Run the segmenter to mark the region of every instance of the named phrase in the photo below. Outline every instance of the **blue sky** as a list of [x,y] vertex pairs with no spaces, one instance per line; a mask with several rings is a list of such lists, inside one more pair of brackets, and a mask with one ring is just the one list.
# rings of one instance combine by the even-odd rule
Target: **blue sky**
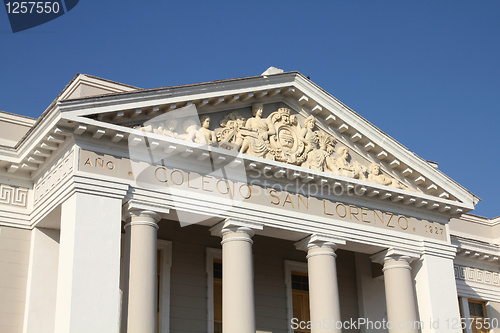
[[144,88],[149,88],[257,75],[272,65],[288,71],[299,71],[414,152],[426,159],[438,162],[441,170],[482,199],[473,213],[489,217],[500,216],[499,133],[500,99],[500,0],[454,1],[360,1],[202,1],[196,0],[178,1],[140,0],[108,1],[82,0],[72,11],[49,23],[15,34],[11,32],[5,9],[0,7],[0,110],[35,117],[39,116],[76,73],[85,73]]

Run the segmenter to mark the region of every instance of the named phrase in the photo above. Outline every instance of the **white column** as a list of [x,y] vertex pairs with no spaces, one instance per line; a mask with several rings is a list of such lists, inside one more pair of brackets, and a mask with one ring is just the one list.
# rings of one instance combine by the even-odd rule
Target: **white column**
[[301,241],[296,244],[297,248],[307,251],[309,288],[310,308],[310,317],[312,322],[316,323],[311,330],[312,333],[338,333],[342,332],[339,293],[338,286],[335,251],[337,248],[337,244],[345,244],[345,241],[329,237],[313,235]]
[[134,210],[129,212],[130,216],[129,221],[124,228],[130,228],[129,261],[129,284],[128,293],[127,332],[132,333],[155,333],[157,325],[157,238],[158,221],[161,219],[159,214],[151,211],[141,210]]
[[263,230],[261,225],[229,219],[212,228],[212,233],[222,236],[222,256],[223,278],[222,284],[223,290],[223,332],[252,333],[256,332],[255,317],[254,292],[253,275],[252,240],[255,230]]
[[76,192],[64,202],[61,209],[61,224],[56,302],[55,325],[54,331],[59,333],[119,332],[120,301],[119,281],[120,277],[120,249],[122,200],[118,198],[113,198]]
[[423,254],[419,260],[412,263],[413,268],[418,306],[420,318],[426,325],[421,333],[461,333],[459,308],[457,291],[455,281],[455,276],[453,260],[455,253],[455,247],[450,246],[446,253],[443,248],[439,253],[432,253],[429,249]]
[[413,279],[411,273],[411,269],[410,262],[416,258],[415,255],[391,249],[372,256],[372,260],[383,264],[384,279],[386,300],[389,333],[416,333],[420,332],[413,287]]
[[[128,291],[129,287],[130,256],[131,227],[125,228],[125,236],[123,240],[122,249],[123,253],[122,256],[121,279],[120,283],[122,291],[122,297],[121,320],[121,333],[127,333],[128,311],[128,299],[129,295]],[[130,220],[129,214],[126,207],[124,207],[125,214],[122,215]]]
[[[460,297],[460,306],[462,310],[462,312],[463,318],[468,319],[470,318],[470,311],[468,302],[468,298],[464,297]],[[466,333],[473,333],[470,322],[466,320],[466,324],[463,332]]]

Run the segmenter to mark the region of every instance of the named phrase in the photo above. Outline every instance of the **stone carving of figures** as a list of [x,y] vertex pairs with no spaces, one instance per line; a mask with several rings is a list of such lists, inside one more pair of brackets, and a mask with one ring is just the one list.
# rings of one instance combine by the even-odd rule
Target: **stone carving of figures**
[[206,141],[207,141],[208,145],[214,146],[217,142],[215,132],[209,129],[210,125],[210,120],[211,120],[209,116],[205,115],[200,118],[201,127],[201,131],[205,137]]
[[347,147],[340,147],[337,151],[338,158],[335,161],[336,173],[342,176],[354,178],[355,172],[354,173],[354,168],[348,160],[349,158],[349,151]]
[[240,150],[243,143],[243,138],[240,133],[240,129],[245,126],[245,119],[239,115],[236,111],[234,111],[225,116],[220,123],[221,128],[216,129],[215,133],[220,147],[232,150]]
[[151,124],[147,125],[141,124],[143,125],[138,125],[133,127],[133,129],[137,129],[145,132],[153,133],[153,126]]
[[177,128],[178,122],[176,119],[166,119],[163,126],[159,126],[155,131],[155,133],[156,133],[167,136],[177,138],[179,138],[179,134],[175,132],[176,128]]
[[305,127],[300,130],[300,139],[305,143],[306,147],[305,146],[306,152],[316,148],[318,143],[318,139],[317,135],[313,130],[315,126],[315,120],[314,116],[311,115],[305,119]]
[[[334,161],[330,157],[333,152],[334,147],[336,142],[334,138],[326,133],[321,131],[317,131],[314,133],[317,139],[310,144],[312,149],[308,152],[306,161],[301,166],[308,167],[313,170],[324,171],[330,169],[335,169]],[[317,146],[319,142],[319,150]]]
[[366,168],[357,162],[351,163],[349,161],[349,149],[346,147],[340,147],[337,151],[338,158],[336,159],[334,163],[336,170],[330,170],[334,173],[342,176],[359,179],[365,179]]
[[153,124],[148,124],[146,125],[144,124],[133,127],[135,129],[137,129],[145,132],[158,134],[176,138],[180,137],[179,136],[175,131],[176,127],[177,127],[178,121],[175,119],[166,119],[163,124],[159,125],[158,127],[154,127]]
[[240,151],[242,153],[246,153],[253,156],[260,157],[265,157],[269,150],[267,143],[270,134],[274,134],[274,129],[270,130],[266,120],[262,118],[263,112],[263,103],[255,103],[252,107],[253,118],[248,119],[244,128],[240,130],[240,134],[242,135],[243,139],[242,145]]
[[370,168],[367,180],[374,183],[393,187],[401,189],[409,189],[403,185],[397,180],[391,177],[387,176],[382,173],[380,169],[380,165],[377,163],[371,163]]
[[183,122],[183,128],[185,132],[184,134],[179,135],[179,138],[185,140],[193,142],[200,144],[207,144],[207,141],[203,133],[198,126],[195,120],[193,119],[188,119]]

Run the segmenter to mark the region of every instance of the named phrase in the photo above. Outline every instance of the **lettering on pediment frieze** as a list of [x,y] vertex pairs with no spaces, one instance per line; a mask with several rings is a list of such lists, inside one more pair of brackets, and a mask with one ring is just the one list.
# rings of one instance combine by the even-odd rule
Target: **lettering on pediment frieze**
[[173,118],[168,119],[156,125],[151,123],[134,127],[139,130],[185,140],[204,145],[216,146],[257,157],[273,160],[346,177],[358,179],[378,184],[403,189],[412,190],[396,179],[381,172],[380,164],[376,163],[365,165],[351,159],[349,148],[343,145],[337,145],[336,138],[322,130],[316,129],[316,118],[312,115],[308,117],[300,124],[297,115],[292,115],[289,108],[281,107],[265,118],[263,117],[264,107],[263,103],[255,103],[252,107],[252,117],[246,118],[235,111],[226,114],[219,123],[219,127],[211,129],[211,116],[203,115],[199,120],[190,118],[180,120]]

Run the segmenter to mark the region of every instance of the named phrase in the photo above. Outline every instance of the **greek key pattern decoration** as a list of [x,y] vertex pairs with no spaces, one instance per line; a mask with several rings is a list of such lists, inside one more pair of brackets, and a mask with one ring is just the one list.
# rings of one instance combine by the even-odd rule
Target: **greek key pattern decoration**
[[28,188],[14,187],[8,185],[0,184],[0,204],[4,204],[26,208],[27,206]]
[[469,281],[489,285],[496,286],[500,286],[500,275],[498,272],[494,272],[465,266],[458,265],[454,265],[455,279],[460,280]]
[[73,160],[74,152],[72,151],[65,157],[55,166],[41,179],[35,184],[34,196],[34,200],[35,204],[53,189],[57,185],[64,179],[66,175],[67,175],[73,171]]

